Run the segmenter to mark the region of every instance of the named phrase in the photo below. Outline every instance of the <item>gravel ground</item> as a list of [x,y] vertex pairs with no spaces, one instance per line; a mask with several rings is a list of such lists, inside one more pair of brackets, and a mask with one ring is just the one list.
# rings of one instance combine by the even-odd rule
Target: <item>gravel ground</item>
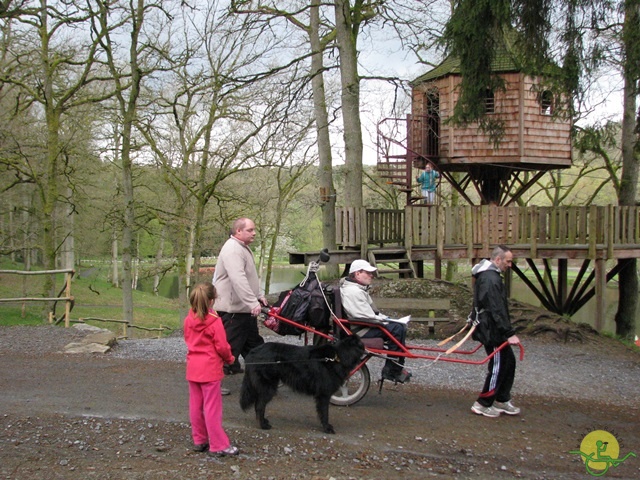
[[[603,337],[582,342],[563,343],[543,338],[522,337],[525,350],[524,360],[518,362],[514,394],[532,394],[552,398],[569,398],[608,402],[637,407],[640,396],[640,356],[614,341]],[[429,360],[407,360],[407,366],[413,373],[412,384],[476,391],[479,387],[484,374],[485,365],[470,365],[448,362],[442,359],[436,362]],[[59,351],[67,344],[85,335],[73,328],[67,330],[57,327],[15,327],[8,329],[0,329],[0,350],[17,352],[50,351]],[[107,356],[115,358],[121,358],[183,362],[186,351],[180,332],[175,332],[172,336],[161,339],[120,340]],[[297,337],[271,335],[265,332],[265,340],[303,344]],[[374,358],[368,363],[374,379],[381,368],[383,360]],[[436,347],[436,340],[418,340],[414,343]],[[16,342],[17,329],[28,329],[25,335],[19,335],[21,342]],[[484,357],[478,353],[471,357],[477,361]]]
[[[242,412],[236,402],[242,376],[225,379],[233,394],[225,399],[225,425],[230,436],[243,453],[235,459],[213,459],[190,451],[184,370],[185,349],[179,331],[169,338],[120,341],[108,354],[60,355],[64,346],[86,334],[71,327],[0,327],[0,394],[4,408],[0,420],[0,478],[84,480],[88,478],[138,480],[165,478],[219,478],[317,480],[458,478],[463,479],[586,479],[584,464],[571,452],[594,427],[611,432],[624,444],[620,451],[640,453],[638,398],[640,394],[640,355],[610,339],[594,336],[580,342],[561,343],[550,338],[521,336],[526,349],[524,361],[518,363],[514,398],[523,409],[522,416],[489,419],[471,414],[469,408],[484,377],[485,366],[412,360],[407,364],[415,374],[411,385],[385,387],[382,396],[372,391],[354,408],[331,408],[331,418],[338,432],[335,436],[322,434],[314,414],[312,400],[283,390],[268,409],[275,428],[267,432],[257,429],[251,412]],[[607,478],[638,479],[640,462],[632,458],[607,473]],[[298,342],[297,337],[266,336],[268,341]],[[375,359],[369,364],[375,380],[382,361]]]
[[[621,355],[625,347],[613,348],[602,345],[578,343],[561,343],[533,338],[522,338],[525,351],[524,360],[518,362],[514,394],[533,394],[553,398],[572,398],[607,402],[614,401],[620,405],[637,406],[640,395],[640,356],[625,359],[615,353],[619,348]],[[410,359],[406,363],[413,375],[411,380],[414,384],[476,391],[481,384],[485,367],[451,362],[440,357],[439,361]],[[183,361],[186,353],[183,339],[177,336],[156,340],[134,340],[120,341],[110,354],[115,357]],[[297,337],[265,336],[265,340],[303,344]],[[382,369],[383,359],[372,359],[368,364],[373,376]],[[437,341],[417,340],[416,344],[436,348]],[[482,350],[472,356],[475,361],[485,358]]]

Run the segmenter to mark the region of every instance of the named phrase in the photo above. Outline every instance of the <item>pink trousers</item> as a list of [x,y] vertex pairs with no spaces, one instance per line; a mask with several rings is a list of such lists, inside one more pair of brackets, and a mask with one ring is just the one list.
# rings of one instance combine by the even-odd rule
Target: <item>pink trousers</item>
[[224,450],[230,446],[230,441],[222,426],[223,416],[223,405],[221,391],[221,381],[202,383],[189,381],[189,408],[192,431],[193,442],[197,445],[209,443],[209,450],[214,452]]

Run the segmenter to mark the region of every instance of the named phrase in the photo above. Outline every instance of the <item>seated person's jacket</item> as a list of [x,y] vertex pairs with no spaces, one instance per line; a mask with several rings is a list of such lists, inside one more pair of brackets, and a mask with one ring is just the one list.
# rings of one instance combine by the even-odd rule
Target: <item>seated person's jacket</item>
[[[343,278],[340,283],[340,293],[342,308],[343,312],[347,319],[382,326],[386,324],[387,317],[376,310],[370,295],[368,294],[369,287],[358,283],[347,278]],[[369,328],[361,325],[352,325],[351,330],[359,336],[365,335]]]

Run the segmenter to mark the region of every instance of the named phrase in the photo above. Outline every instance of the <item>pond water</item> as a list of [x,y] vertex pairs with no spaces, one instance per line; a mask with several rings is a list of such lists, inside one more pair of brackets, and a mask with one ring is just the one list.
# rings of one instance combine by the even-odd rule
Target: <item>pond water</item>
[[[272,272],[271,293],[278,292],[292,288],[303,279],[306,270],[302,267],[296,266],[289,267],[278,267]],[[617,310],[618,298],[618,289],[610,282],[606,290],[606,313],[603,330],[610,333],[615,333],[615,326],[614,317]],[[514,275],[512,283],[512,298],[539,307],[540,303],[534,294]],[[593,298],[571,318],[576,322],[595,326],[595,299]],[[159,292],[163,297],[178,298],[178,275],[167,275],[160,283]],[[153,279],[141,279],[138,283],[138,289],[147,292],[151,292],[153,287]],[[320,280],[325,280],[324,269],[320,268],[319,275]],[[635,323],[640,326],[640,309]]]

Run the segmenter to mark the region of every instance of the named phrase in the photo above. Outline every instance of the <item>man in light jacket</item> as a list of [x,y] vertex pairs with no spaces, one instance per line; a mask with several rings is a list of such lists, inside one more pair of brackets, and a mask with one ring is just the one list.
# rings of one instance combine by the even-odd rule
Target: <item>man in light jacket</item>
[[[373,326],[351,325],[351,331],[362,338],[382,338],[390,351],[401,351],[400,347],[392,341],[388,337],[378,326],[384,326],[400,344],[405,345],[406,325],[391,321],[389,317],[378,312],[373,303],[368,291],[377,269],[364,260],[360,259],[355,261],[351,264],[348,278],[341,279],[340,292],[342,307],[347,319],[367,322]],[[403,368],[405,356],[388,356],[382,371],[382,378],[399,383],[404,383],[410,381],[411,373]]]
[[239,218],[233,223],[230,236],[223,246],[219,254],[214,273],[213,282],[217,291],[217,298],[214,306],[223,321],[228,341],[236,360],[234,364],[225,368],[225,374],[234,374],[243,372],[238,359],[241,354],[244,358],[250,350],[265,343],[258,330],[257,317],[263,306],[267,305],[266,298],[261,294],[258,276],[252,252],[248,246],[254,241],[256,233],[254,222],[247,218]]

